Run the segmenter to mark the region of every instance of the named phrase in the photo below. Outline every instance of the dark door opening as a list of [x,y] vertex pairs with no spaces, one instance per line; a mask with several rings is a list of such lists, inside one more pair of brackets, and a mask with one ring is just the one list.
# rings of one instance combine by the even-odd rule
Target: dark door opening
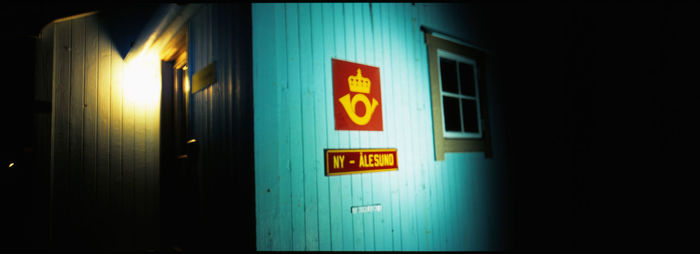
[[162,75],[161,112],[161,166],[160,170],[161,182],[161,207],[160,211],[161,225],[161,249],[167,251],[177,251],[197,249],[199,227],[201,223],[202,207],[201,174],[197,166],[199,148],[197,139],[191,136],[189,105],[190,86],[185,45],[186,45],[186,31],[184,36],[176,36],[175,40],[184,40],[184,42],[175,43],[175,52],[179,52],[164,60],[161,65]]
[[[231,28],[206,30],[217,36],[204,36],[196,22],[185,26],[184,31],[176,42],[169,42],[161,52],[167,56],[163,58],[163,88],[161,96],[161,199],[162,251],[174,251],[173,246],[188,251],[255,250],[255,237],[254,168],[252,78],[252,51],[250,5],[222,5],[218,7],[221,15],[230,15],[231,19],[220,21],[231,24],[218,26]],[[213,38],[221,39],[223,35],[232,36],[229,43],[210,43]],[[203,52],[213,52],[216,57],[204,56]],[[188,38],[188,29],[192,29],[192,37]],[[194,77],[209,77],[202,80]]]

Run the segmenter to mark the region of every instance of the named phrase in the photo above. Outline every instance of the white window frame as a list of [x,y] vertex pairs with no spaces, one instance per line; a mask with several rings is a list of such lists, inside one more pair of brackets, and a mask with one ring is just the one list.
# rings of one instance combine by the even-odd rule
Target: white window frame
[[[482,127],[482,122],[480,105],[479,94],[478,74],[476,61],[472,59],[442,49],[438,49],[438,76],[440,88],[440,100],[442,108],[442,116],[443,136],[446,138],[483,138]],[[459,68],[459,64],[460,62],[471,65],[473,67],[475,92],[475,96],[469,96],[461,94],[457,94],[449,92],[445,92],[442,85],[441,62],[442,57],[456,62],[456,70],[458,91],[461,91],[461,82]],[[445,117],[445,113],[446,111],[444,107],[443,96],[446,96],[456,98],[458,99],[460,112],[459,112],[461,131],[459,132],[446,130]],[[478,132],[468,132],[464,131],[464,125],[462,99],[476,100],[477,120]]]

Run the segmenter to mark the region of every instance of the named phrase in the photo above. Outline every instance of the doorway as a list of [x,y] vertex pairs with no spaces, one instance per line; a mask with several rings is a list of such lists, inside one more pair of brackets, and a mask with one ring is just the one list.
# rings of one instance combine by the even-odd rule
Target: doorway
[[172,55],[163,59],[163,75],[161,137],[161,169],[162,230],[164,251],[172,250],[171,246],[178,246],[184,251],[255,250],[255,208],[252,79],[252,47],[250,5],[206,5],[202,15],[195,15],[188,22],[186,29],[171,46],[163,49]]
[[161,229],[161,249],[165,251],[181,251],[196,248],[201,217],[202,188],[200,167],[197,167],[199,148],[198,140],[192,136],[190,125],[190,80],[187,61],[187,31],[184,27],[175,36],[164,49],[164,55],[161,67],[162,74],[161,109],[161,185],[161,207],[160,211]]

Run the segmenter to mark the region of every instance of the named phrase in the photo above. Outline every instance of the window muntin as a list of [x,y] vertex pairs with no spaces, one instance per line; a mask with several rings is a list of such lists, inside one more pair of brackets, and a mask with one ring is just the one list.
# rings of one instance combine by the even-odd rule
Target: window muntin
[[476,62],[472,59],[462,56],[440,49],[438,49],[438,75],[440,82],[441,104],[443,111],[442,122],[443,120],[443,135],[447,138],[482,138],[482,134],[477,72],[476,67]]

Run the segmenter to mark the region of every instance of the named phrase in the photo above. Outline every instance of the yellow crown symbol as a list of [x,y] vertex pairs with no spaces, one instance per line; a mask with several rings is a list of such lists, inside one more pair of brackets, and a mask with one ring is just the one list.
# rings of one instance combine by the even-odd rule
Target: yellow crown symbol
[[348,77],[348,82],[350,91],[353,92],[364,93],[369,94],[371,85],[371,83],[370,79],[363,77],[361,73],[361,71],[358,67],[357,72],[357,76],[352,76],[352,75]]

